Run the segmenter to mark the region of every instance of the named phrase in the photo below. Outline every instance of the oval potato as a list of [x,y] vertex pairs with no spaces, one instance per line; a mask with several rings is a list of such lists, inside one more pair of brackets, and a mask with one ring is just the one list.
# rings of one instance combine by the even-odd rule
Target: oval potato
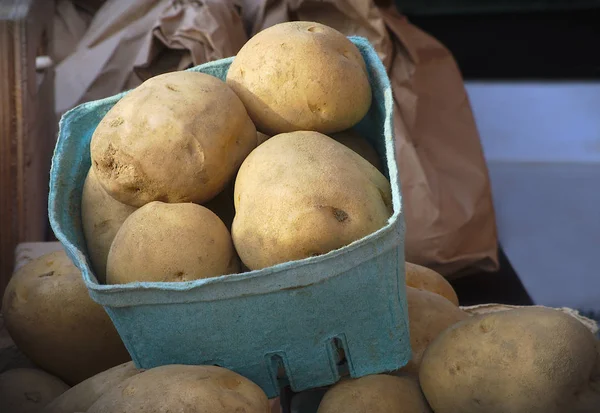
[[459,305],[458,297],[455,291],[449,282],[440,274],[426,267],[407,262],[405,264],[405,274],[407,286],[422,290],[433,292],[445,298],[457,306]]
[[68,385],[58,378],[47,373],[41,370],[28,368],[19,368],[6,371],[0,375],[0,412],[11,413],[39,413],[43,407],[55,398],[69,389]]

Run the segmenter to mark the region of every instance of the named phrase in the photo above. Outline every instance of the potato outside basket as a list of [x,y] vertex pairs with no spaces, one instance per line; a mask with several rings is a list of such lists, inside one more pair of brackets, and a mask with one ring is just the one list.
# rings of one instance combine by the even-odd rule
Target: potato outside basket
[[[51,226],[70,257],[81,271],[91,297],[106,309],[137,367],[148,368],[169,364],[214,364],[233,370],[257,383],[269,397],[277,396],[281,385],[289,385],[294,392],[331,384],[339,380],[338,349],[344,348],[349,376],[355,377],[395,370],[405,365],[411,357],[406,300],[404,269],[404,225],[393,131],[393,97],[386,71],[372,46],[365,38],[351,37],[351,41],[360,49],[366,63],[373,92],[373,102],[369,112],[355,128],[369,139],[385,162],[385,171],[391,182],[394,212],[386,226],[374,233],[345,247],[320,256],[285,263],[261,270],[180,283],[140,282],[123,285],[99,285],[91,267],[82,230],[80,205],[83,185],[90,163],[90,139],[96,127],[107,112],[125,93],[80,105],[62,116],[51,170],[49,208]],[[188,69],[209,74],[224,80],[233,57]]]

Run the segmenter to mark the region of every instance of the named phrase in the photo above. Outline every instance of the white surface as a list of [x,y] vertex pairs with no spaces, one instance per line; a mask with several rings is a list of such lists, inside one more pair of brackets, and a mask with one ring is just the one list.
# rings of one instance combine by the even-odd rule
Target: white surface
[[533,83],[476,83],[466,84],[478,125],[490,171],[500,239],[506,253],[536,304],[600,310],[600,83],[549,84]]

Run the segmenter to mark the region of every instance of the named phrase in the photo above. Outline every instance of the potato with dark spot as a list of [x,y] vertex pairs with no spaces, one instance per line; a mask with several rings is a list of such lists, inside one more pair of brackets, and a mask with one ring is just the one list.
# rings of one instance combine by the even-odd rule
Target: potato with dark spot
[[120,202],[138,207],[155,200],[172,203],[193,202],[204,203],[216,196],[234,176],[242,161],[257,145],[257,135],[256,130],[242,102],[226,83],[211,75],[189,71],[181,71],[163,74],[149,79],[119,100],[108,112],[94,131],[90,144],[92,164],[95,174],[108,194]]
[[384,375],[371,375],[356,379],[343,380],[327,391],[320,404],[317,413],[432,413],[422,393],[417,380],[412,377],[407,377]]
[[109,252],[107,264],[107,284],[124,284],[138,281],[157,282],[177,282],[194,280],[239,272],[240,264],[232,242],[230,233],[218,216],[207,208],[193,203],[180,203],[172,204],[154,201],[138,209],[127,218],[117,233]]
[[125,220],[136,208],[119,202],[110,196],[99,183],[92,168],[90,168],[83,187],[81,210],[83,230],[89,255],[95,275],[100,283],[104,283],[106,279],[106,265],[109,250],[119,228]]
[[5,413],[38,413],[51,401],[69,389],[68,385],[58,378],[51,375],[41,370],[26,368],[19,368],[6,371],[0,375],[0,412]]
[[341,33],[320,23],[298,21],[277,24],[258,33],[243,46],[234,59],[229,69],[226,81],[241,98],[258,130],[271,135],[302,130],[310,130],[326,133],[340,132],[357,124],[368,112],[372,98],[365,61],[357,47]]
[[457,306],[460,304],[456,293],[450,283],[440,274],[435,271],[420,265],[407,262],[405,264],[405,269],[406,285],[418,289],[432,292],[445,298]]
[[2,307],[2,312],[8,332],[19,349],[40,368],[60,378],[70,385],[74,385],[94,375],[131,359],[108,315],[102,307],[91,299],[80,272],[66,254],[63,249],[43,256],[24,265],[12,277],[5,291]]
[[277,135],[260,145],[246,158],[239,171],[235,184],[234,196],[236,214],[233,222],[232,233],[235,246],[241,259],[248,268],[254,270],[285,262],[323,254],[347,245],[376,231],[386,225],[393,211],[390,185],[388,180],[370,163],[347,147],[320,133],[303,131]]
[[267,397],[258,385],[236,373],[220,367],[209,366],[167,365],[147,370],[128,379],[107,392],[91,406],[87,413],[130,413],[134,412],[155,413],[175,412],[196,413],[268,413],[270,409]]
[[353,130],[349,130],[330,135],[332,138],[354,151],[368,161],[381,172],[384,172],[383,165],[378,153],[368,140]]
[[422,360],[419,376],[422,389],[435,413],[595,413],[600,410],[600,343],[583,323],[573,317],[555,309],[530,307],[473,316],[447,329],[428,347]]

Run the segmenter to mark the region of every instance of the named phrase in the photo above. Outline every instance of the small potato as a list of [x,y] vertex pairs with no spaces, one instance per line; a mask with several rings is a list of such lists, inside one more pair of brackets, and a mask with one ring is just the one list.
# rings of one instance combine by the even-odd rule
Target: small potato
[[13,275],[6,289],[2,305],[2,311],[7,329],[18,348],[39,367],[63,380],[68,384],[74,385],[94,375],[131,359],[116,330],[109,317],[102,307],[91,299],[80,272],[69,259],[63,249],[43,256],[24,265]]
[[420,290],[410,287],[406,287],[408,308],[410,337],[412,352],[412,358],[407,365],[399,371],[406,373],[418,373],[422,358],[424,353],[432,341],[447,328],[469,317],[470,315],[440,295],[424,290]]
[[257,135],[256,130],[242,102],[226,83],[208,74],[186,71],[163,74],[149,79],[122,98],[109,111],[94,131],[90,144],[92,164],[95,174],[106,191],[119,202],[139,207],[152,201],[160,201],[174,203],[189,202],[204,203],[216,196],[234,176],[242,161],[257,145]]
[[42,413],[63,413],[86,412],[97,399],[110,390],[127,379],[144,371],[136,369],[132,361],[112,368],[96,375],[82,382],[63,393],[51,402],[43,409]]
[[422,393],[417,380],[411,377],[405,377],[385,375],[372,375],[356,379],[344,380],[334,386],[326,393],[319,406],[317,413],[432,413]]
[[174,412],[197,413],[231,413],[235,412],[254,413],[266,413],[270,411],[269,401],[261,388],[251,381],[236,373],[219,367],[206,366],[168,365],[151,369],[130,378],[108,391],[91,406],[87,413],[130,413],[134,412],[155,413]]
[[419,376],[423,391],[435,413],[596,413],[600,406],[600,343],[583,324],[571,316],[560,311],[546,308],[521,308],[474,316],[446,329],[428,348],[422,360]]
[[371,91],[365,62],[358,48],[340,32],[320,23],[297,21],[283,23],[272,26],[255,35],[240,50],[229,68],[226,81],[239,96],[259,131],[273,135],[280,133],[307,130],[329,133],[340,132],[357,124],[367,113],[371,104]]
[[257,132],[258,144],[259,145],[263,143],[270,138],[270,136],[260,132]]
[[231,230],[231,226],[235,215],[234,200],[234,181],[226,185],[223,191],[214,198],[203,205],[217,215],[223,222],[229,231]]
[[385,226],[392,212],[391,188],[389,182],[374,166],[350,149],[323,134],[305,131],[277,135],[257,147],[245,160],[238,173],[235,185],[235,205],[236,213],[232,228],[232,234],[235,246],[244,264],[253,271],[280,263],[323,254],[342,247],[362,238]]
[[365,159],[383,173],[383,165],[378,153],[368,140],[352,130],[348,130],[331,135],[332,138],[354,151]]
[[191,203],[171,204],[155,201],[140,208],[128,217],[119,230],[109,252],[107,264],[107,284],[122,284],[139,281],[158,282],[169,282],[186,281],[240,272],[239,260],[234,249],[230,234],[225,225],[213,212],[202,206]]
[[104,283],[106,279],[106,266],[109,249],[118,230],[125,220],[136,208],[119,202],[110,196],[100,184],[94,173],[92,168],[90,168],[83,187],[82,201],[81,210],[83,230],[87,246],[88,252],[96,277],[100,283]]
[[9,370],[0,375],[0,412],[5,413],[36,413],[41,411],[46,404],[69,389],[68,385],[58,378],[51,375],[41,370],[26,368],[21,368],[17,369]]
[[406,285],[421,290],[433,292],[447,299],[457,306],[460,304],[456,293],[451,285],[443,276],[431,269],[418,265],[407,262],[405,263]]

